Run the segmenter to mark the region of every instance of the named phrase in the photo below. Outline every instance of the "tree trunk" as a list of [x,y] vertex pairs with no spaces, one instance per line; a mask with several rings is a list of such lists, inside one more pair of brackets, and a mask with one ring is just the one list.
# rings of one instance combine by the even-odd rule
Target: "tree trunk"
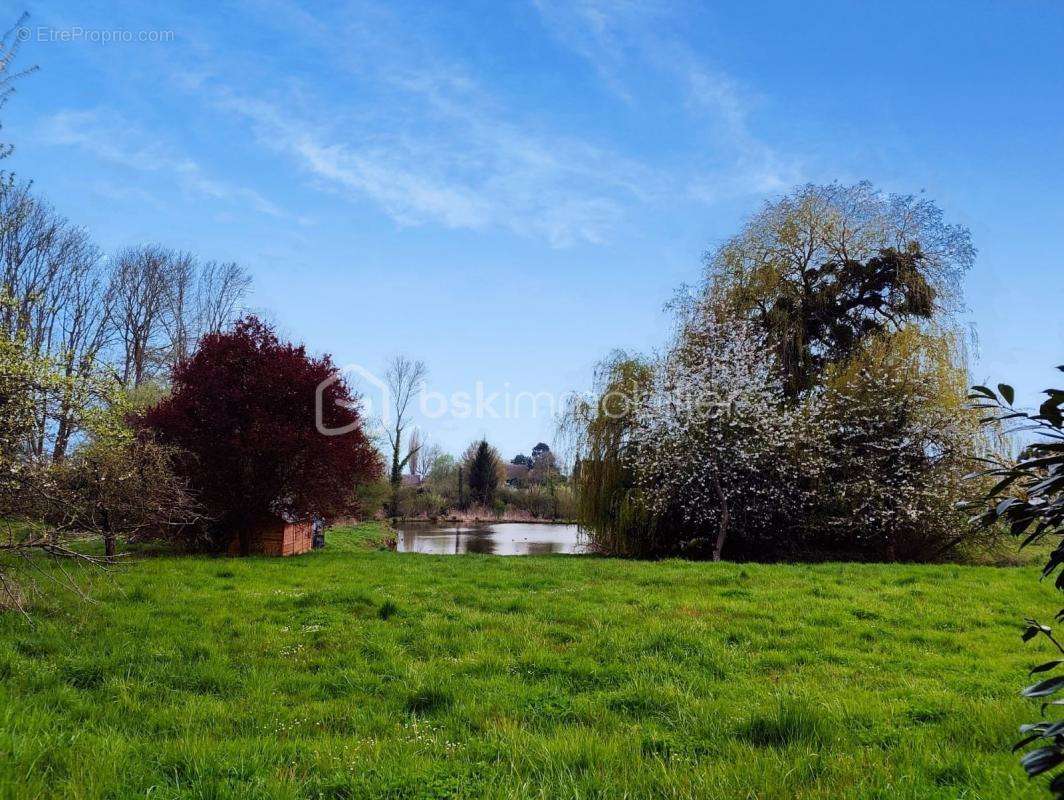
[[391,491],[390,516],[396,519],[399,515],[399,494],[402,481],[402,464],[400,460],[401,450],[401,441],[402,429],[397,421],[396,429],[392,443],[392,455],[390,477]]
[[56,433],[52,456],[52,462],[58,464],[64,460],[71,434],[70,413],[70,409],[65,407],[60,411],[59,418],[59,422]]
[[721,560],[722,552],[728,531],[730,519],[728,504],[726,495],[720,483],[719,477],[714,477],[715,486],[721,506],[721,513],[719,529],[714,546],[712,555],[713,561],[718,562]]
[[109,560],[113,559],[116,554],[116,537],[111,529],[108,512],[105,507],[102,511],[102,523],[105,553],[105,557]]

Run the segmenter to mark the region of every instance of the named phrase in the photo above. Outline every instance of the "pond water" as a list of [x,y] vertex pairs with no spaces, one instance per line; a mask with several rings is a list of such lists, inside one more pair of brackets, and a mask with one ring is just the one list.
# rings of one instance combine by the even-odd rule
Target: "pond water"
[[449,554],[478,553],[500,555],[525,555],[576,554],[589,552],[587,540],[576,525],[564,524],[503,523],[470,523],[457,526],[434,525],[426,523],[400,523],[397,532],[397,551],[402,552],[413,552],[433,554]]

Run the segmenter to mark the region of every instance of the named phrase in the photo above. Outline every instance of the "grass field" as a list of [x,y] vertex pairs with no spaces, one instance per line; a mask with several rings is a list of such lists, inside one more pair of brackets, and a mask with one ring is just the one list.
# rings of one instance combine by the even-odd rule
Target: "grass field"
[[5,798],[411,798],[478,797],[1000,798],[1044,795],[1043,785],[1028,782],[1008,750],[1019,724],[1038,712],[1017,697],[1028,666],[1050,656],[1018,641],[1018,617],[1027,611],[1050,617],[1059,600],[1031,568],[827,564],[811,566],[624,561],[573,557],[517,558],[402,555],[375,549],[369,541],[380,531],[371,525],[331,532],[327,550],[292,559],[144,558],[122,568],[113,581],[94,579],[94,605],[57,592],[38,605],[33,626],[11,613],[0,615],[0,793]]

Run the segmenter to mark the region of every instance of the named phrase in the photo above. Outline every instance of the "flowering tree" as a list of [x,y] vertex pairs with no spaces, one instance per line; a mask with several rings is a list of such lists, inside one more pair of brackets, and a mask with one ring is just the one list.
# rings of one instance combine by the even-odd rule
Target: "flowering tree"
[[[234,534],[239,535],[242,550],[247,553],[252,532],[266,514],[285,514],[299,517],[314,513],[329,516],[353,511],[355,485],[379,478],[381,470],[380,458],[363,432],[356,401],[328,357],[311,358],[302,346],[281,342],[268,326],[252,316],[241,320],[231,332],[208,334],[194,355],[174,368],[172,394],[144,414],[140,424],[154,431],[162,444],[177,446],[188,454],[181,468],[212,520],[212,541],[217,547]],[[327,436],[316,430],[315,401],[320,386],[323,423],[330,429],[350,429],[345,435]]]
[[970,469],[969,458],[986,444],[979,431],[978,415],[964,405],[967,372],[953,363],[951,339],[910,327],[893,334],[880,334],[864,342],[861,351],[845,363],[833,365],[825,376],[823,389],[807,399],[808,448],[803,452],[803,470],[816,481],[810,485],[817,499],[807,510],[806,535],[815,537],[815,546],[831,553],[885,560],[924,560],[939,557],[963,541],[990,537],[992,531],[978,532],[966,525],[956,505],[967,493],[964,477]]
[[723,323],[708,310],[701,307],[684,327],[679,344],[658,364],[650,390],[636,411],[628,455],[645,503],[656,514],[676,514],[694,535],[682,543],[687,549],[698,548],[702,539],[711,540],[711,558],[720,560],[731,526],[738,520],[748,535],[767,510],[771,518],[784,513],[793,504],[798,482],[789,468],[799,417],[783,403],[783,389],[772,351],[752,324],[734,320]]

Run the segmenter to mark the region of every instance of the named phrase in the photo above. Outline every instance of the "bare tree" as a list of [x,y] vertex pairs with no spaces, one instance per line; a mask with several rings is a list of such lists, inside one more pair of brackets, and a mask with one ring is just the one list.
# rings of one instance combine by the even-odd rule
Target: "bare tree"
[[418,473],[423,479],[429,475],[436,464],[444,455],[442,448],[437,444],[433,444],[429,447],[422,444],[417,456],[418,462]]
[[416,394],[422,387],[427,376],[427,369],[423,361],[412,361],[404,355],[395,355],[385,369],[385,380],[389,393],[388,401],[391,420],[386,419],[383,426],[387,435],[391,449],[391,461],[390,480],[392,488],[391,512],[393,516],[397,515],[399,488],[401,484],[402,470],[418,448],[408,449],[406,455],[402,455],[403,434],[410,422],[410,404]]
[[234,262],[220,262],[210,261],[200,266],[197,287],[197,331],[199,336],[220,331],[231,323],[240,315],[242,302],[249,292],[251,285],[251,277],[243,268]]
[[407,466],[410,475],[417,477],[420,473],[420,469],[422,444],[419,429],[415,426],[411,432],[408,441],[407,450],[409,454]]
[[215,261],[200,262],[189,253],[173,254],[167,288],[163,325],[170,343],[166,361],[170,367],[191,355],[204,335],[222,330],[238,316],[241,302],[250,288],[250,277],[242,267],[232,262],[219,263]]
[[31,455],[39,459],[50,453],[53,458],[62,458],[74,429],[77,407],[85,404],[77,398],[88,388],[106,342],[106,307],[109,299],[104,286],[100,253],[83,229],[71,225],[44,202],[30,194],[27,184],[0,183],[0,333],[19,343],[29,358],[49,361],[59,381],[35,389],[35,412],[33,432],[27,445]]
[[124,386],[137,387],[151,376],[167,351],[164,320],[174,270],[175,256],[172,251],[157,245],[146,245],[122,250],[115,258],[111,284],[112,297],[111,320],[119,349],[119,379]]
[[102,358],[109,342],[110,330],[108,323],[111,298],[106,279],[102,273],[99,251],[85,239],[84,245],[70,261],[69,281],[64,294],[64,303],[58,308],[57,347],[54,358],[60,377],[53,411],[54,431],[51,452],[52,460],[58,462],[64,458],[72,438],[80,428],[82,415],[100,396],[99,382],[105,379],[102,373]]

